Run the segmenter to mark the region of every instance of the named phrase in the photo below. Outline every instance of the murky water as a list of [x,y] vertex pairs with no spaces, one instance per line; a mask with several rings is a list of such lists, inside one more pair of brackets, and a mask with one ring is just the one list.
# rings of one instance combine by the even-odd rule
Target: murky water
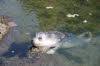
[[19,40],[23,40],[25,39],[20,39],[21,38],[28,37],[28,34],[27,36],[24,34],[29,33],[30,33],[31,36],[36,30],[37,30],[35,26],[37,25],[37,20],[35,16],[36,16],[35,13],[33,13],[26,15],[28,14],[24,11],[23,10],[20,4],[20,3],[15,0],[1,0],[0,3],[0,15],[3,15],[11,17],[15,20],[18,25],[18,28],[17,28],[20,34],[21,32],[21,35],[19,36]]
[[[29,48],[31,44],[30,45],[30,41],[35,32],[39,30],[37,28],[38,22],[38,18],[36,18],[36,14],[33,12],[29,14],[27,14],[27,12],[23,10],[23,9],[19,1],[13,0],[0,0],[0,15],[8,16],[13,18],[15,20],[18,25],[17,27],[12,28],[10,32],[7,36],[3,41],[0,46],[0,66],[100,66],[100,62],[99,64],[100,58],[100,40],[99,42],[100,36],[93,38],[93,41],[89,43],[85,42],[84,43],[80,42],[80,44],[85,44],[85,46],[70,48],[63,48],[59,49],[57,53],[54,55],[48,55],[42,54],[38,60],[39,61],[33,62],[31,61],[33,60],[27,59],[27,55]],[[34,59],[36,58],[35,56]]]

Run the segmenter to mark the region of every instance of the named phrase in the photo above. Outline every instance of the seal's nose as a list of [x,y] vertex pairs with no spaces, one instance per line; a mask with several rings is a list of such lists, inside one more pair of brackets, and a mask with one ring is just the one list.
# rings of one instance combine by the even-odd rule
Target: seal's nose
[[42,37],[38,37],[39,40],[42,40]]

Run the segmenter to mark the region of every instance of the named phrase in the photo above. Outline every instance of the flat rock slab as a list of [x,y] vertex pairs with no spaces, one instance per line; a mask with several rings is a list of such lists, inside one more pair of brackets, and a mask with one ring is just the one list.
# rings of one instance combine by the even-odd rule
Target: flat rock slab
[[8,31],[9,32],[11,27],[17,26],[17,24],[10,18],[6,16],[0,16],[0,40],[2,40],[6,35],[7,33],[8,35]]
[[[64,66],[64,65],[58,55],[52,55],[40,54],[40,56],[36,55],[38,56],[34,56],[36,57],[31,59],[29,58],[25,58],[21,59],[15,58],[16,59],[13,58],[8,60],[2,61],[1,60],[1,65],[0,66]],[[35,58],[38,57],[37,59]]]

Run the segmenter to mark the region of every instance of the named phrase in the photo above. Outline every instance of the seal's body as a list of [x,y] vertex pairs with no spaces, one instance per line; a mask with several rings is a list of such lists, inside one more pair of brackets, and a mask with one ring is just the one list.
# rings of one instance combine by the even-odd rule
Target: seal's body
[[32,39],[35,46],[39,48],[42,52],[49,54],[54,54],[54,53],[61,45],[62,44],[58,42],[62,41],[60,40],[63,39],[65,35],[63,33],[55,31],[41,31],[35,34],[37,35]]

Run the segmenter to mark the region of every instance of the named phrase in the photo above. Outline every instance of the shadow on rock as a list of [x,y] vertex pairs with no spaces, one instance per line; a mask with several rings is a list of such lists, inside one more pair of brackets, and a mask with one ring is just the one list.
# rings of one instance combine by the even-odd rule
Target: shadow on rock
[[31,44],[27,42],[25,43],[21,43],[17,44],[19,43],[14,43],[9,47],[8,51],[3,54],[2,56],[8,58],[14,57],[15,56],[19,56],[21,58],[27,57],[27,54],[30,48]]

